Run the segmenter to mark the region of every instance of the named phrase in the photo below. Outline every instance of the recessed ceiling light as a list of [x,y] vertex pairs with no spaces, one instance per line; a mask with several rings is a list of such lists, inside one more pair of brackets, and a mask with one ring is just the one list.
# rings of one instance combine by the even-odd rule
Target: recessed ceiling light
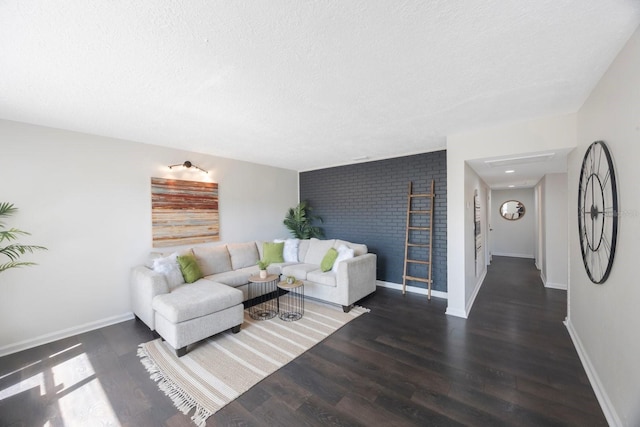
[[516,187],[514,186],[516,185],[510,185],[507,187],[512,188]]
[[510,174],[510,173],[514,173],[516,171],[514,170],[506,170],[505,173]]

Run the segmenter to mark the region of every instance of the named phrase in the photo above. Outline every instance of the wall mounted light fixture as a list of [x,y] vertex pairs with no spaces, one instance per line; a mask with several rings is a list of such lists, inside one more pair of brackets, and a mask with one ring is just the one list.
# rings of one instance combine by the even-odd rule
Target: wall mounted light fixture
[[169,169],[173,169],[175,167],[181,166],[188,169],[190,168],[194,168],[199,170],[205,173],[207,173],[209,172],[195,165],[190,161],[189,162],[188,160],[181,164],[170,165],[169,168]]

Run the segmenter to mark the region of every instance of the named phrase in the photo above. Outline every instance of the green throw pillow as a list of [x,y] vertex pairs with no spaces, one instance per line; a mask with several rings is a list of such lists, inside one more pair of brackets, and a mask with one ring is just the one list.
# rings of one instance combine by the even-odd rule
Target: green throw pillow
[[180,266],[181,271],[186,283],[192,283],[203,277],[203,275],[194,255],[188,254],[189,255],[178,256],[177,260]]
[[327,272],[331,270],[338,256],[338,252],[335,248],[330,248],[325,255],[320,265],[321,269],[323,272]]
[[283,253],[284,247],[284,242],[277,243],[269,242],[263,242],[263,256],[262,260],[269,264],[278,263],[284,263]]

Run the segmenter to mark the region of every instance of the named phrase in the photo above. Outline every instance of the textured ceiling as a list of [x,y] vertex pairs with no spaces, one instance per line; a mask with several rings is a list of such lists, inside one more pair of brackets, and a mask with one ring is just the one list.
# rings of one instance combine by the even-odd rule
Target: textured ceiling
[[0,118],[166,146],[298,170],[353,163],[355,158],[379,159],[445,148],[446,135],[512,121],[576,111],[640,22],[640,2],[625,0],[568,0],[402,1],[396,0],[306,1],[298,0],[240,1],[166,0],[106,1],[67,0],[59,1],[4,0],[0,2]]

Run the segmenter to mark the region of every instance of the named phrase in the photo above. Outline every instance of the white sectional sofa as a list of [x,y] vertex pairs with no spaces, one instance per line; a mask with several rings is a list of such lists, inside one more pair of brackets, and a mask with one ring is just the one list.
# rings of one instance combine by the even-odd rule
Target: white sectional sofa
[[[154,258],[156,266],[165,259],[162,254],[152,254],[147,265],[134,267],[131,277],[131,291],[133,311],[136,316],[173,346],[178,354],[184,354],[187,345],[230,328],[237,332],[243,319],[242,302],[248,300],[248,278],[259,273],[256,262],[263,257],[264,242],[253,242],[197,246],[180,253],[194,255],[203,277],[192,283],[185,283],[179,274],[154,267]],[[308,240],[285,239],[285,262],[269,264],[268,271],[271,275],[294,276],[305,283],[305,296],[341,305],[346,313],[354,303],[376,290],[376,255],[368,253],[368,246],[335,239],[322,240],[313,238]],[[323,272],[319,266],[330,248],[339,249],[340,256],[331,270]]]

